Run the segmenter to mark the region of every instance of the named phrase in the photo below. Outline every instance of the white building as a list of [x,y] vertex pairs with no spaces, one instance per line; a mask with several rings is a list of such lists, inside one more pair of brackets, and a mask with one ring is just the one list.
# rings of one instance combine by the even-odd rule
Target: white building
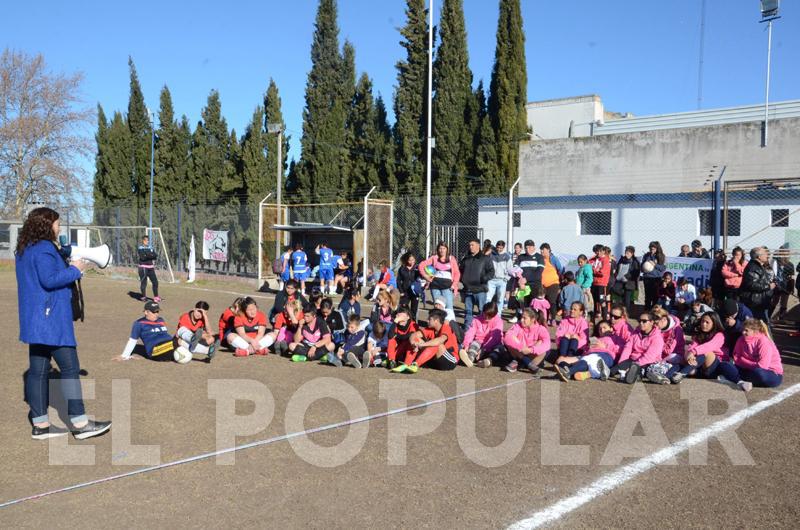
[[[739,244],[746,248],[763,244],[774,248],[788,242],[793,250],[800,250],[800,100],[770,104],[769,145],[762,147],[763,106],[739,107],[654,116],[611,118],[596,95],[528,104],[528,116],[534,139],[520,144],[519,190],[514,205],[514,242],[534,239],[537,244],[547,241],[557,251],[576,254],[589,252],[594,243],[608,244],[619,255],[626,245],[634,245],[641,254],[651,240],[659,240],[667,253],[676,256],[681,246],[699,238],[708,249],[713,247],[715,196],[711,186],[725,167],[724,181],[732,183],[759,179],[763,181],[728,193],[728,249]],[[506,196],[479,200],[479,221],[485,239],[508,239],[508,204]]]
[[[0,260],[13,260],[19,232],[22,226],[22,221],[6,221],[0,220]],[[90,229],[85,225],[71,225],[61,224],[60,235],[67,236],[69,241],[74,245],[84,247],[90,246]]]

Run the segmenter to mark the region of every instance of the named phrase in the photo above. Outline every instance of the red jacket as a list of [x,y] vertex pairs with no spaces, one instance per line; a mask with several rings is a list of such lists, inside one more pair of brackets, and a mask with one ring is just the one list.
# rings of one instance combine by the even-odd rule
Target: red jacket
[[589,261],[593,271],[593,286],[608,286],[611,273],[611,268],[609,256],[603,256],[599,258],[595,256],[591,259]]

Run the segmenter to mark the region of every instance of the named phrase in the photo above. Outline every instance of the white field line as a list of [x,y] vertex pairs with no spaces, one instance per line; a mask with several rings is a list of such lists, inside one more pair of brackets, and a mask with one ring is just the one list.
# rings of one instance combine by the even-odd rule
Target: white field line
[[769,408],[778,404],[800,392],[800,382],[765,400],[754,404],[728,417],[718,421],[698,431],[667,447],[603,476],[591,484],[580,489],[572,495],[561,500],[542,510],[536,512],[528,517],[510,525],[509,529],[517,530],[538,528],[558,521],[565,516],[603,495],[611,492],[632,479],[671,459],[677,455],[733,427],[751,417]]

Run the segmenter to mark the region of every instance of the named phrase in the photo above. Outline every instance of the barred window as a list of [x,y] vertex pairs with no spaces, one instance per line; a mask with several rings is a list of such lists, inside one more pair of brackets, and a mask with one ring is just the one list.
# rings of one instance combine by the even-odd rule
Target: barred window
[[789,209],[771,209],[771,227],[789,227]]
[[[699,210],[700,236],[714,236],[714,210]],[[727,236],[739,236],[741,225],[741,209],[728,209],[728,225]],[[725,216],[725,212],[721,211],[721,221],[723,224],[722,236],[726,233],[724,229]]]
[[580,231],[580,235],[611,235],[611,211],[596,211],[592,212],[579,212]]
[[0,248],[10,248],[10,225],[6,224],[0,224]]
[[517,212],[513,214],[513,220],[512,218],[513,223],[513,227],[521,227],[521,213]]

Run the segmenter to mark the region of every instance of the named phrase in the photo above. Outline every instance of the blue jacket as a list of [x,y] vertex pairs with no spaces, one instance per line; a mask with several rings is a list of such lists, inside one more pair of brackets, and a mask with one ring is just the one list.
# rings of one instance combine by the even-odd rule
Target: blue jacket
[[81,277],[81,273],[76,267],[66,265],[53,243],[48,241],[41,241],[28,247],[15,259],[18,295],[20,330],[19,340],[28,344],[40,344],[54,346],[76,346],[73,324],[71,284]]

